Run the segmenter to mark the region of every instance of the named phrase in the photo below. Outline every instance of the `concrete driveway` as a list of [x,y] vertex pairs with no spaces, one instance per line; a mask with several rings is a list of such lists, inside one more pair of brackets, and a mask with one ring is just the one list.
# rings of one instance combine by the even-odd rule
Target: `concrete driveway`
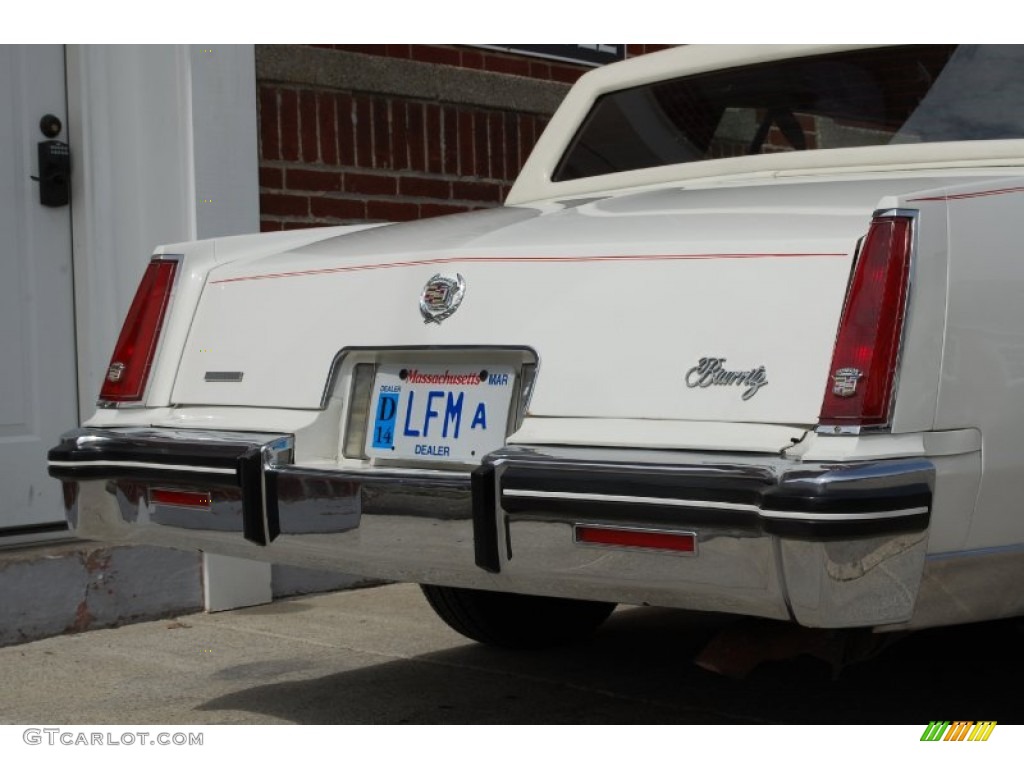
[[846,669],[836,681],[826,663],[807,657],[765,664],[740,683],[695,667],[693,657],[714,632],[716,622],[679,612],[636,608],[620,609],[587,646],[520,654],[476,645],[460,637],[435,618],[415,586],[397,585],[290,600],[229,613],[203,614],[60,637],[0,649],[0,724],[169,723],[921,723],[938,718],[965,717],[1024,723],[1024,704],[1005,681],[1022,679],[1024,656],[1018,653],[1024,638],[1013,623],[1005,622],[921,633],[902,641],[877,658]]

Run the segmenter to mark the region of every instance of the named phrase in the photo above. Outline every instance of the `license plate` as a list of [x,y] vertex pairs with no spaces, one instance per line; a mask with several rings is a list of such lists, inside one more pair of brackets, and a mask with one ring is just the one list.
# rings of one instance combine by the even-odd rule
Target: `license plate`
[[371,397],[370,421],[365,450],[368,457],[421,461],[460,462],[477,463],[486,454],[504,445],[515,380],[512,366],[464,365],[385,365],[378,366]]

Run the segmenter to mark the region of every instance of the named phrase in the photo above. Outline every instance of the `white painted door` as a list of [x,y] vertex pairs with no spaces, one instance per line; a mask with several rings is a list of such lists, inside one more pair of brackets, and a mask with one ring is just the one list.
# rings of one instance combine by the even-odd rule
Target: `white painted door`
[[63,46],[0,46],[0,537],[52,529],[64,520],[61,485],[46,475],[46,451],[55,444],[61,432],[78,424],[70,207],[51,208],[40,205],[38,183],[29,178],[38,174],[37,143],[47,139],[40,130],[40,118],[49,113],[58,117],[64,126],[56,139],[67,140],[64,53]]

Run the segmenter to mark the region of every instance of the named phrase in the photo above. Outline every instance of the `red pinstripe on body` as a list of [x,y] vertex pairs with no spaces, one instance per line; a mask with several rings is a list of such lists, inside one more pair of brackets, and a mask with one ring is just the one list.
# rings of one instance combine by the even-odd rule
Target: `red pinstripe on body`
[[448,257],[419,260],[345,266],[235,277],[210,281],[216,284],[340,273],[437,265],[473,263],[566,263],[644,261],[674,261],[697,260],[830,257],[846,257],[847,253],[720,253],[712,254],[617,255],[566,257],[485,257],[480,256]]
[[1007,194],[1019,192],[1024,192],[1024,187],[1012,187],[999,189],[979,191],[977,192],[935,196],[931,197],[910,198],[907,202],[930,201],[943,201],[967,199]]

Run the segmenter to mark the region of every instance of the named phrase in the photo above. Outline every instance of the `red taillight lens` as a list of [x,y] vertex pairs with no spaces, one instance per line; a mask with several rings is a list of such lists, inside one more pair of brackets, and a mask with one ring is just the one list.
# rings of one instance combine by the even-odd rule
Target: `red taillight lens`
[[820,423],[825,426],[865,426],[886,424],[889,416],[906,307],[911,245],[912,219],[904,217],[879,217],[872,222],[855,268],[836,340],[829,380],[821,410]]
[[100,400],[110,402],[141,401],[152,363],[170,296],[177,267],[177,261],[154,259],[147,267],[131,305],[119,337],[101,388]]

